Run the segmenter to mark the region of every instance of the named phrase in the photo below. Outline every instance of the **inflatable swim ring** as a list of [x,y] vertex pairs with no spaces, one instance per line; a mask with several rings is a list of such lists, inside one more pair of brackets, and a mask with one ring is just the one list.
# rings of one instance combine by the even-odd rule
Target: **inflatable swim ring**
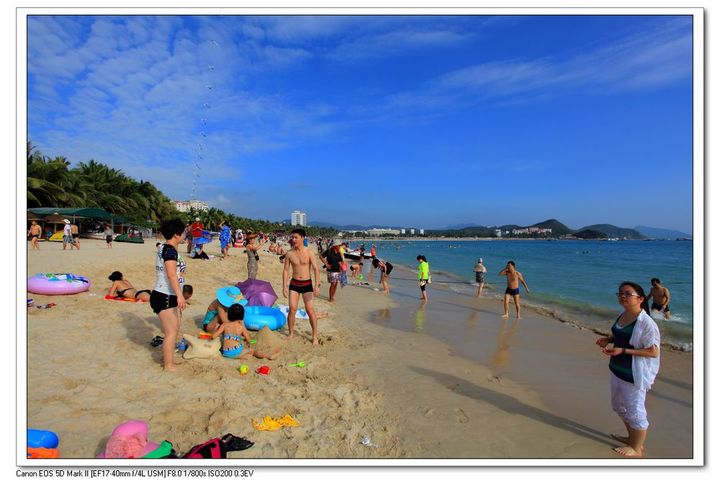
[[32,293],[50,295],[58,295],[75,294],[80,292],[87,291],[90,287],[90,282],[87,278],[73,274],[45,273],[40,273],[28,279],[27,286],[27,290]]
[[266,326],[273,331],[281,328],[286,324],[286,317],[280,309],[262,306],[245,306],[245,312],[244,323],[247,329],[252,330],[259,330]]
[[[309,319],[309,316],[307,312],[303,309],[298,308],[296,312],[296,318],[303,319]],[[289,312],[289,306],[287,305],[280,304],[276,306],[286,317],[286,319]]]

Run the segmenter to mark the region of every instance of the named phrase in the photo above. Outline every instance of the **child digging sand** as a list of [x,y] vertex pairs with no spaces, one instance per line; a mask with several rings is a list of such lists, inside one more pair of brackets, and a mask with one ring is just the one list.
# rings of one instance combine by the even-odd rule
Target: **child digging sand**
[[[222,355],[227,358],[236,359],[254,356],[257,358],[274,360],[281,348],[276,348],[272,353],[262,353],[249,347],[250,335],[243,323],[244,317],[244,307],[239,304],[234,304],[228,308],[227,316],[228,321],[221,324],[217,327],[212,336],[214,339],[222,335]],[[248,343],[246,348],[243,344],[243,339]]]

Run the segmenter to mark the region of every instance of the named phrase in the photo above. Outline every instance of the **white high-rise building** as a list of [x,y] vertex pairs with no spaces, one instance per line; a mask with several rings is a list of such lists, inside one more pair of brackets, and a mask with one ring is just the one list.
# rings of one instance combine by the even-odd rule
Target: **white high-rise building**
[[291,212],[291,225],[296,226],[294,225],[307,226],[307,220],[306,213],[301,211],[296,211]]
[[180,212],[187,212],[194,208],[194,209],[203,211],[207,212],[209,210],[209,206],[206,202],[198,200],[181,201],[173,201],[177,210]]

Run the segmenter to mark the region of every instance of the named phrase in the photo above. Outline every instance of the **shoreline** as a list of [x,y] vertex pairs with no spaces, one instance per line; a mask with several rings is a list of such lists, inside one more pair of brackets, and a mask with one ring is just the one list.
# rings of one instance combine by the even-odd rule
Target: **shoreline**
[[[602,335],[609,335],[610,330],[590,325],[574,318],[574,314],[562,311],[562,306],[558,306],[538,304],[534,299],[528,300],[526,296],[522,298],[522,309],[530,309],[538,314],[552,319],[558,322]],[[443,284],[458,284],[472,290],[476,289],[477,284],[466,280],[450,272],[435,270],[433,274],[439,279],[448,278],[449,281],[437,280],[434,285]],[[673,340],[669,341],[665,339],[661,341],[661,347],[680,352],[693,352],[692,341]],[[483,291],[483,297],[490,297],[501,303],[504,298],[494,286],[504,284],[500,282],[486,282]],[[404,274],[416,275],[412,266],[396,262],[392,265],[400,268]],[[602,322],[606,320],[597,318],[594,322]],[[609,314],[608,318],[614,316],[614,312]],[[475,298],[471,293],[468,297]],[[457,296],[463,293],[456,292]],[[603,306],[596,306],[603,309]]]
[[[199,443],[227,432],[254,440],[254,448],[228,454],[250,465],[253,459],[475,459],[479,465],[493,459],[602,459],[621,462],[611,451],[613,441],[605,430],[620,424],[609,408],[605,360],[592,348],[593,336],[529,311],[503,351],[503,322],[498,318],[496,301],[485,299],[477,308],[477,319],[468,319],[461,302],[449,292],[448,304],[442,304],[440,289],[433,284],[422,330],[416,331],[417,285],[404,286],[391,276],[391,297],[372,290],[378,283],[339,289],[337,303],[328,303],[325,276],[315,307],[329,316],[319,320],[320,347],[311,347],[308,321],[297,320],[295,340],[288,344],[285,329],[277,334],[283,350],[276,361],[247,360],[252,375],[239,376],[236,360],[186,360],[176,355],[178,372],[162,373],[159,351],[147,344],[161,329],[148,305],[103,300],[109,271],[120,269],[137,288],[152,288],[154,243],[117,245],[107,251],[102,241],[85,240],[80,251],[62,251],[59,245],[28,253],[28,276],[38,272],[73,272],[91,277],[91,291],[71,296],[35,296],[37,304],[55,301],[53,309],[28,309],[27,356],[27,426],[59,433],[63,458],[95,459],[115,425],[127,419],[147,419],[152,441],[169,439],[180,453]],[[648,458],[678,458],[678,446],[690,446],[679,457],[688,458],[692,452],[687,432],[692,430],[692,378],[685,379],[692,354],[663,354],[666,358],[657,388],[649,397],[652,428],[648,441]],[[196,290],[182,321],[183,332],[194,334],[216,287],[245,279],[246,255],[234,247],[228,260],[188,261],[187,280]],[[548,364],[566,360],[577,375],[572,382],[534,385],[540,360]],[[270,433],[253,430],[251,420],[287,413],[299,420],[301,426]],[[277,257],[262,250],[258,278],[270,281],[284,304],[280,288],[281,264]],[[580,410],[567,391],[591,394]],[[272,367],[267,378],[252,373],[262,363]],[[562,352],[550,348],[556,334],[569,341],[561,342]],[[304,369],[291,368],[286,365],[301,360],[308,364]],[[206,251],[217,256],[219,247],[211,242]],[[369,436],[374,447],[361,444],[362,437]],[[450,321],[460,311],[461,322]],[[667,415],[667,404],[675,409]]]

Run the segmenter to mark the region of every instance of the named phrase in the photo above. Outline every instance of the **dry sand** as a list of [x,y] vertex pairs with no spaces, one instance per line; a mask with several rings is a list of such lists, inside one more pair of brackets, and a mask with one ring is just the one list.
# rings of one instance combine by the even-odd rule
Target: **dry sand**
[[[150,347],[150,339],[163,333],[149,305],[104,300],[112,270],[119,270],[139,289],[154,287],[154,241],[140,245],[115,242],[109,251],[103,241],[83,240],[81,251],[63,251],[59,243],[42,243],[40,251],[28,251],[28,276],[38,272],[72,272],[92,279],[91,291],[69,296],[28,295],[36,304],[57,303],[52,309],[27,308],[27,427],[56,431],[61,439],[60,450],[63,458],[93,458],[101,452],[113,427],[128,419],[147,419],[152,441],[170,440],[180,453],[206,440],[229,432],[255,441],[253,448],[228,454],[233,458],[282,459],[305,458],[618,458],[609,450],[614,444],[606,434],[621,426],[609,408],[607,368],[592,369],[590,400],[578,407],[571,397],[554,398],[519,373],[523,369],[499,370],[488,351],[488,361],[463,355],[461,346],[451,346],[427,332],[406,332],[383,325],[377,318],[398,309],[398,300],[356,285],[339,290],[337,303],[329,304],[325,279],[315,308],[330,314],[319,322],[320,346],[311,346],[309,321],[297,319],[295,340],[288,344],[284,328],[278,335],[282,351],[275,360],[184,359],[177,354],[178,372],[162,372],[160,348]],[[185,279],[196,291],[182,319],[182,331],[195,335],[216,288],[246,279],[246,258],[241,249],[231,249],[229,259],[189,260]],[[692,413],[691,355],[664,352],[661,396],[649,397],[649,413],[659,420],[666,405],[684,420]],[[648,455],[665,457],[687,439],[673,439],[660,424],[649,432]],[[535,314],[532,329],[518,329],[513,342],[522,347],[526,334],[540,344],[539,352],[551,350],[555,338],[539,338],[547,326],[560,324]],[[282,302],[281,265],[276,255],[261,251],[258,278],[271,281]],[[251,420],[291,414],[301,425],[269,433],[254,430]],[[596,351],[579,348],[569,355],[578,362],[572,368],[606,362],[596,358]],[[564,327],[570,345],[592,345],[595,334]],[[256,375],[253,370],[264,363],[272,368],[269,376]],[[241,363],[249,364],[250,373],[242,377],[236,370]],[[497,312],[496,302],[485,301],[484,310]],[[206,250],[218,256],[219,246],[213,242]],[[297,361],[307,362],[304,368],[286,366]],[[678,458],[692,456],[686,445]],[[370,437],[371,446],[360,444],[364,436]]]

